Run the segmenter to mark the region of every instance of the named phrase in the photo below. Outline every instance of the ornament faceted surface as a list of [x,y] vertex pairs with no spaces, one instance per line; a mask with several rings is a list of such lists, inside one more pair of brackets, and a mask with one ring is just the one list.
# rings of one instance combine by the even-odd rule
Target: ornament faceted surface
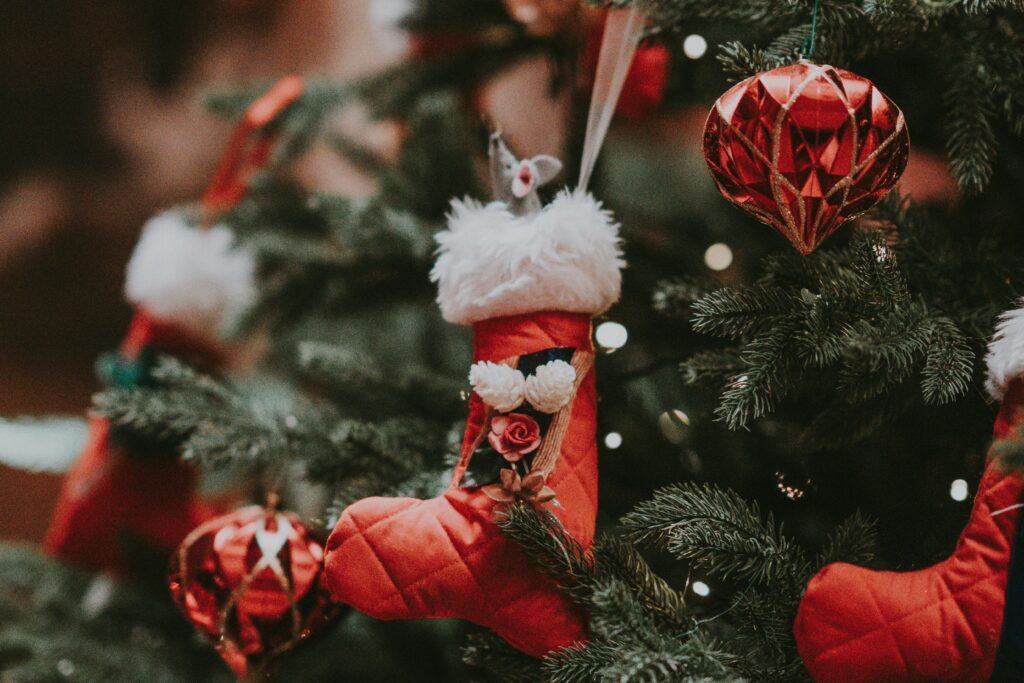
[[845,222],[869,209],[893,187],[905,169],[909,152],[909,136],[902,111],[871,82],[853,72],[803,61],[752,76],[732,87],[714,105],[705,124],[702,152],[723,197],[785,236],[801,254],[808,254]]
[[265,671],[275,657],[290,650],[303,640],[320,630],[338,616],[341,607],[332,603],[322,585],[323,546],[309,537],[307,530],[295,515],[258,506],[251,506],[212,520],[195,529],[182,543],[172,558],[169,581],[171,595],[188,620],[211,642],[240,680]]

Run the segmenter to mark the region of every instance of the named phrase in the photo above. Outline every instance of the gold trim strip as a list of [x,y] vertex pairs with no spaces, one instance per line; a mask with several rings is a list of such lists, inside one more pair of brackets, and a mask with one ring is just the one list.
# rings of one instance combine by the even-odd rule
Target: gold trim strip
[[544,474],[545,478],[550,475],[554,468],[561,450],[561,444],[567,431],[577,392],[584,379],[593,366],[594,358],[594,353],[576,351],[572,357],[571,364],[577,373],[571,397],[567,403],[555,415],[549,427],[539,452],[533,461],[531,471],[538,471]]

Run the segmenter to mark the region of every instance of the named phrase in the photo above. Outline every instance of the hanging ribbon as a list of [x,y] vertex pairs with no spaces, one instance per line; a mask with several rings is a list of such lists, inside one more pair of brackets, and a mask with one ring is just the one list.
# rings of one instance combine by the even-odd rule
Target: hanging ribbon
[[[196,230],[209,230],[218,215],[233,208],[244,197],[251,179],[269,160],[278,136],[272,132],[272,126],[278,118],[304,92],[304,80],[300,77],[292,75],[282,78],[248,107],[239,121],[218,164],[211,180],[200,200],[201,218]],[[121,346],[121,356],[134,360],[146,346],[159,339],[162,351],[188,357],[194,356],[197,349],[217,362],[219,351],[176,324],[159,321],[141,307],[136,310]]]
[[602,40],[587,123],[578,187],[581,192],[587,189],[596,161],[606,135],[632,61],[643,32],[645,22],[642,14],[634,4],[628,9],[613,9],[609,11]]
[[277,136],[267,130],[277,117],[304,92],[304,80],[297,76],[285,76],[250,105],[239,122],[219,163],[212,179],[201,200],[202,211],[209,217],[233,208],[244,196],[252,176],[268,162]]
[[817,19],[820,0],[815,0],[813,5],[811,22],[809,30],[804,40],[800,49],[800,55],[802,60],[812,60],[812,56],[814,47],[817,30]]

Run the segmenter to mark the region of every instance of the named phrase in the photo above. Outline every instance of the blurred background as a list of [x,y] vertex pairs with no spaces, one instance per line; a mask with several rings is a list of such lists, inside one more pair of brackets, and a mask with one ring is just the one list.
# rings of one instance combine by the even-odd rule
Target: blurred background
[[[144,220],[161,208],[194,199],[206,184],[232,124],[204,112],[197,98],[208,88],[254,82],[291,72],[323,74],[340,80],[373,71],[402,56],[406,41],[392,24],[405,5],[399,0],[307,0],[298,4],[264,0],[100,0],[96,2],[12,0],[0,12],[0,268],[0,416],[83,414],[97,385],[93,369],[96,355],[117,345],[131,314],[121,295],[125,264]],[[0,538],[36,541],[42,536],[59,488],[58,475],[28,473],[0,466]],[[368,192],[368,183],[333,154],[312,155],[300,170],[325,185],[356,194]]]
[[[516,0],[419,0],[441,19],[412,38],[396,27],[412,0],[314,0],[286,3],[269,0],[96,0],[92,2],[7,0],[0,12],[0,281],[0,418],[60,415],[81,420],[99,386],[94,370],[96,356],[117,347],[132,313],[121,292],[126,264],[144,221],[162,208],[194,200],[207,184],[233,124],[206,111],[199,100],[207,92],[269,82],[287,73],[322,76],[334,84],[370,73],[411,56],[412,67],[460,46],[455,26],[472,10],[496,15],[499,28],[518,21]],[[807,386],[827,386],[827,394],[794,398],[749,429],[729,431],[713,418],[714,394],[684,386],[677,364],[697,350],[721,348],[721,340],[695,334],[685,316],[663,316],[650,306],[664,283],[680,278],[710,289],[754,280],[765,258],[788,249],[778,236],[728,205],[715,189],[701,153],[701,133],[710,105],[729,85],[716,56],[727,39],[764,44],[759,26],[689,19],[681,30],[658,37],[672,54],[666,91],[642,121],[615,120],[593,186],[627,227],[629,263],[622,302],[609,315],[629,329],[630,346],[601,358],[601,529],[613,528],[615,519],[663,485],[680,481],[716,482],[764,505],[800,540],[819,544],[840,518],[859,508],[881,519],[883,555],[890,566],[914,566],[944,555],[964,521],[992,414],[979,389],[961,404],[897,414],[869,440],[838,444],[833,452],[801,445],[797,436],[836,389],[826,372],[805,372]],[[909,164],[900,184],[900,193],[949,217],[945,228],[968,241],[980,238],[959,226],[988,221],[1012,234],[1007,188],[1020,176],[1019,140],[1009,149],[993,190],[982,201],[962,198],[944,160],[940,100],[945,69],[921,50],[895,42],[883,52],[841,63],[869,76],[905,111],[914,138]],[[521,51],[460,94],[485,124],[501,129],[519,155],[562,154],[569,168],[589,89],[570,79],[580,36],[557,36],[539,52],[512,26]],[[393,301],[362,300],[337,327],[355,322],[348,344],[384,355],[376,338],[419,322],[418,333],[397,342],[387,361],[401,367],[405,346],[417,348],[439,374],[463,372],[465,342],[450,325],[442,336],[424,263],[410,292],[398,291]],[[461,669],[457,647],[465,626],[452,623],[373,625],[355,614],[330,644],[336,658],[358,658],[369,671],[394,659],[390,636],[425,679]],[[0,467],[0,540],[38,542],[49,522],[61,476]],[[375,183],[322,143],[288,167],[306,190],[321,189],[348,197],[374,195]],[[357,103],[343,107],[330,127],[391,161],[408,132],[398,120],[372,123]],[[689,569],[660,556],[651,561],[676,586],[690,587]],[[696,580],[711,610],[726,591]],[[84,435],[71,429],[66,450],[69,463]],[[0,459],[27,446],[5,439],[0,439]],[[906,406],[922,408],[916,387]],[[833,247],[850,238],[846,229],[833,238]],[[442,202],[451,196],[428,188]],[[354,636],[344,651],[336,644]]]
[[[406,0],[307,0],[299,4],[268,0],[100,0],[93,2],[11,0],[0,11],[0,149],[0,416],[82,414],[98,385],[92,368],[97,354],[115,347],[131,314],[120,293],[125,264],[144,220],[161,208],[195,198],[207,182],[231,124],[204,112],[197,99],[207,89],[265,80],[291,72],[321,74],[339,80],[369,73],[406,55],[409,41],[394,25],[406,9]],[[544,97],[550,64],[540,59],[512,67],[483,91],[485,106],[523,153],[558,152],[564,135],[564,103]],[[28,473],[0,466],[0,538],[38,541],[45,528],[60,484],[58,475]],[[633,134],[620,132],[618,144],[634,145],[652,137],[695,160],[707,102],[676,108]],[[955,187],[940,157],[916,146],[902,189],[919,200],[956,201]],[[334,153],[314,151],[300,162],[299,173],[317,185],[356,195],[370,193],[373,185]],[[386,149],[391,131],[382,125],[361,129],[361,136]],[[702,59],[709,44],[702,39],[691,43],[687,57]],[[713,91],[720,85],[699,83],[692,89]]]

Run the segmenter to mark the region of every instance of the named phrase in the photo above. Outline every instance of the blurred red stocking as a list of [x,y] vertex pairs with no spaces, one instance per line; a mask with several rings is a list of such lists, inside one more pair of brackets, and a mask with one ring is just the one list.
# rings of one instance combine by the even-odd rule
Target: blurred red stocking
[[[219,340],[220,326],[252,301],[254,260],[248,253],[235,249],[230,228],[212,223],[244,197],[250,177],[267,163],[276,137],[267,129],[303,91],[303,81],[287,76],[250,106],[238,125],[200,206],[202,225],[193,227],[180,212],[164,212],[148,222],[128,266],[125,291],[136,311],[117,358],[108,364],[107,379],[116,386],[145,385],[155,354],[166,353],[209,368],[221,365],[226,350]],[[129,571],[132,564],[124,549],[127,540],[167,554],[193,529],[212,515],[213,509],[195,498],[193,470],[177,458],[174,444],[142,442],[121,433],[104,418],[92,418],[87,446],[65,480],[43,547],[54,556],[93,570]]]

